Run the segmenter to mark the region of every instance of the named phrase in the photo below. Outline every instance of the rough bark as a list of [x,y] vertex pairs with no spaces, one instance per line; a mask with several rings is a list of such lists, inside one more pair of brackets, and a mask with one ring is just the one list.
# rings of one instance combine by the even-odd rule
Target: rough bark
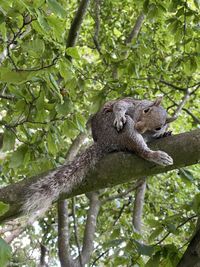
[[[172,136],[157,140],[149,145],[154,149],[165,150],[174,160],[174,164],[170,166],[166,167],[159,166],[144,160],[131,153],[118,152],[116,153],[111,153],[105,156],[96,166],[96,167],[89,172],[83,183],[73,190],[70,194],[61,196],[61,198],[71,197],[76,195],[109,187],[113,187],[115,185],[120,184],[146,176],[154,175],[160,173],[164,173],[170,170],[199,163],[200,157],[200,129],[198,129],[193,131],[184,133],[178,135]],[[10,209],[0,217],[0,221],[8,220],[15,217],[19,217],[21,213],[20,209],[23,203],[24,192],[28,186],[38,180],[41,176],[25,179],[19,182],[0,189],[0,201],[10,204]]]

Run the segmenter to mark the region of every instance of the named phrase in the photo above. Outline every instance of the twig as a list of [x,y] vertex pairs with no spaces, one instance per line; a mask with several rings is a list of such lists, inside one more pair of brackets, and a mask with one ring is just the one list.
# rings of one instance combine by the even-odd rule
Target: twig
[[93,262],[91,266],[95,266],[96,262],[102,257],[109,252],[110,248],[109,248],[106,250],[97,257]]
[[117,222],[120,218],[125,208],[129,206],[130,205],[132,201],[131,202],[132,198],[133,197],[129,197],[128,202],[123,204],[122,208],[120,210],[118,215],[113,224],[113,226],[116,225]]
[[55,65],[56,64],[59,57],[59,55],[57,55],[52,61],[52,63],[45,66],[42,66],[37,68],[33,68],[27,69],[29,68],[25,69],[19,69],[16,65],[16,71],[19,72],[26,72],[37,71],[49,68]]
[[[198,215],[194,215],[190,217],[189,217],[183,222],[176,227],[176,230],[183,226],[184,225],[191,220],[198,217],[196,216]],[[168,232],[162,239],[152,246],[156,246],[162,243],[171,233],[172,232]]]
[[104,204],[109,201],[112,201],[117,198],[121,198],[127,195],[134,190],[136,190],[141,184],[141,180],[139,183],[139,179],[134,185],[127,190],[125,191],[114,195],[101,200],[101,204]]

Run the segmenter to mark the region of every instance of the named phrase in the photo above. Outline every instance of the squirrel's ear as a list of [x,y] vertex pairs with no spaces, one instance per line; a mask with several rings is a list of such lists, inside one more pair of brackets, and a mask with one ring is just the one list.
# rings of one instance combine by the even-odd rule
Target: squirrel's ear
[[159,106],[161,104],[163,97],[164,96],[158,96],[154,102],[153,105],[155,106]]

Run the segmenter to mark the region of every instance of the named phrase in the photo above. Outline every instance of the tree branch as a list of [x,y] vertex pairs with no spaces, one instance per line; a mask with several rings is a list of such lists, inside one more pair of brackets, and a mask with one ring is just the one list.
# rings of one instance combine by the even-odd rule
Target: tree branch
[[74,47],[76,44],[79,33],[81,26],[83,20],[87,10],[90,0],[82,0],[77,11],[70,28],[66,45],[66,47]]
[[[62,267],[69,266],[71,267],[74,266],[74,262],[72,258],[70,253],[69,238],[69,232],[68,211],[68,201],[66,200],[59,200],[58,203],[58,253],[60,262]],[[74,159],[78,152],[81,146],[87,137],[85,133],[80,133],[75,139],[69,149],[67,153],[65,163],[66,163]]]
[[62,267],[69,266],[73,266],[73,262],[71,257],[69,243],[69,230],[68,223],[69,225],[68,218],[68,204],[67,200],[59,200],[58,203],[58,253],[60,262]]
[[[200,159],[200,129],[198,129],[193,131],[184,133],[177,135],[164,138],[155,141],[149,146],[152,148],[166,151],[174,160],[174,164],[166,167],[159,166],[144,160],[131,153],[118,152],[116,153],[111,153],[104,157],[88,174],[84,181],[79,185],[73,189],[71,193],[61,195],[61,198],[71,197],[76,195],[109,187],[131,181],[145,176],[149,176],[186,166],[198,163]],[[0,201],[10,204],[10,209],[0,217],[0,221],[8,220],[14,217],[19,217],[21,213],[21,209],[24,199],[24,193],[29,186],[37,181],[41,178],[41,175],[38,176],[20,181],[19,182],[0,189]],[[47,173],[42,175],[44,177],[49,175],[53,172],[51,170]],[[68,167],[66,164],[66,168],[62,168],[64,172]],[[138,166],[134,168],[133,166]]]
[[76,217],[75,197],[73,197],[72,200],[72,213],[73,221],[74,233],[75,241],[78,251],[78,255],[77,259],[78,263],[78,266],[83,267],[84,267],[84,265],[82,261],[81,249],[79,248],[81,247],[80,244],[78,236],[78,229]]
[[145,194],[146,188],[146,178],[142,178],[141,180],[142,180],[140,185],[137,189],[135,193],[135,199],[134,204],[133,215],[132,219],[133,225],[136,231],[141,232],[142,224],[142,217],[144,201]]
[[126,46],[127,45],[132,42],[133,39],[137,38],[138,35],[142,26],[143,22],[145,18],[145,16],[143,12],[141,12],[141,13],[138,17],[133,28],[128,36],[125,41]]
[[87,216],[87,219],[85,227],[83,242],[83,244],[82,253],[81,251],[83,265],[84,265],[89,262],[90,257],[92,252],[93,252],[94,242],[94,236],[96,228],[97,221],[97,217],[99,212],[100,207],[99,194],[96,192],[92,192],[87,194],[88,197],[90,202],[89,204],[89,208]]

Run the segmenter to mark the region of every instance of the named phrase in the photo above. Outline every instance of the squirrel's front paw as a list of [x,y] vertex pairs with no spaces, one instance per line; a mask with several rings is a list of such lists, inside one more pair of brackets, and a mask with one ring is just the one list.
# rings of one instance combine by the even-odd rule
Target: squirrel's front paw
[[117,128],[117,131],[119,131],[124,127],[122,126],[126,123],[126,119],[125,115],[121,115],[123,116],[119,116],[115,118],[113,126]]
[[162,151],[153,151],[152,155],[151,156],[151,161],[152,161],[158,164],[163,166],[172,165],[173,163],[173,159],[166,153]]

